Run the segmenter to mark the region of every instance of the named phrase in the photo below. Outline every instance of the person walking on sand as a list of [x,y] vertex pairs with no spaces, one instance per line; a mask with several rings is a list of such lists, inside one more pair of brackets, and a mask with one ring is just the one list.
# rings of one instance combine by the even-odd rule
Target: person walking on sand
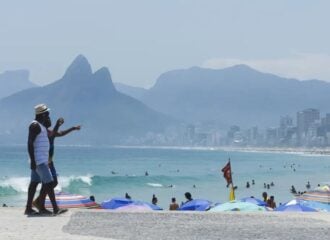
[[[28,142],[28,151],[30,159],[31,178],[28,190],[28,197],[25,212],[26,215],[36,214],[37,213],[32,207],[32,203],[36,190],[38,184],[42,181],[42,187],[40,192],[40,196],[48,195],[52,204],[54,214],[59,214],[67,211],[67,209],[60,209],[57,205],[54,192],[53,185],[53,179],[52,175],[48,166],[49,152],[49,141],[47,133],[47,128],[51,127],[51,120],[49,116],[49,108],[44,104],[39,104],[35,106],[35,120],[33,120],[29,127]],[[45,209],[41,209],[41,213],[47,213],[45,214],[52,213]]]
[[179,206],[176,202],[176,198],[173,197],[171,200],[171,203],[169,207],[169,210],[176,210],[180,207]]
[[[71,132],[75,130],[80,130],[81,126],[80,125],[74,126],[68,129],[61,131],[59,131],[60,126],[64,124],[64,120],[63,118],[59,118],[56,123],[53,129],[54,130],[47,129],[47,133],[49,141],[50,146],[49,149],[49,156],[48,165],[50,170],[53,177],[53,186],[54,190],[57,185],[58,185],[58,181],[57,174],[54,164],[53,158],[54,154],[54,146],[55,138],[64,136]],[[33,206],[35,206],[40,212],[40,210],[46,208],[44,207],[46,195],[42,195],[33,201]]]

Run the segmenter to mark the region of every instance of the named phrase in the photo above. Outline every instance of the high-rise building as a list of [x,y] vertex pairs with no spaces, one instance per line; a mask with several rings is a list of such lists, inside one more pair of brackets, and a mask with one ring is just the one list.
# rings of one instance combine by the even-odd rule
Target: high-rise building
[[310,108],[299,112],[297,112],[297,132],[298,144],[301,144],[301,140],[305,137],[307,132],[309,128],[315,121],[320,119],[320,114],[319,110]]

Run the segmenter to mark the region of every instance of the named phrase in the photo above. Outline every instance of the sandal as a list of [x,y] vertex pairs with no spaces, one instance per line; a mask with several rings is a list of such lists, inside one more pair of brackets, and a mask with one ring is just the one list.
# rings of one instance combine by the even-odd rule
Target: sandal
[[29,216],[34,215],[38,215],[39,213],[33,209],[31,208],[27,208],[24,213],[24,215],[28,215]]
[[40,209],[39,212],[40,214],[45,215],[51,215],[54,213],[46,209]]
[[68,209],[63,208],[59,208],[55,210],[54,210],[53,214],[56,215],[58,215],[64,213],[68,211]]

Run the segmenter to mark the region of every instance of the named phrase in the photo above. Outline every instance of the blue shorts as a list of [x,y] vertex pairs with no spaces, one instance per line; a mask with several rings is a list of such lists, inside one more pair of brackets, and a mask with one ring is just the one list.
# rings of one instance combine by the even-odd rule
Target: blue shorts
[[54,181],[53,177],[52,176],[51,172],[48,166],[48,163],[43,163],[39,165],[38,164],[36,169],[37,170],[35,170],[38,176],[39,176],[42,183],[46,184]]
[[35,171],[37,170],[31,170],[31,182],[40,183],[41,181],[39,176],[37,172]]

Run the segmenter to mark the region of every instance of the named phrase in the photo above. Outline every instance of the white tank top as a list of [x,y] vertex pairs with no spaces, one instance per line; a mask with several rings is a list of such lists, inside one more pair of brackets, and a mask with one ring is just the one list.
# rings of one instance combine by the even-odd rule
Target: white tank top
[[36,164],[39,165],[43,163],[47,163],[48,162],[49,154],[49,147],[50,147],[47,130],[43,125],[38,122],[34,120],[33,123],[38,123],[41,129],[41,131],[37,136],[33,144],[34,144],[34,153]]

